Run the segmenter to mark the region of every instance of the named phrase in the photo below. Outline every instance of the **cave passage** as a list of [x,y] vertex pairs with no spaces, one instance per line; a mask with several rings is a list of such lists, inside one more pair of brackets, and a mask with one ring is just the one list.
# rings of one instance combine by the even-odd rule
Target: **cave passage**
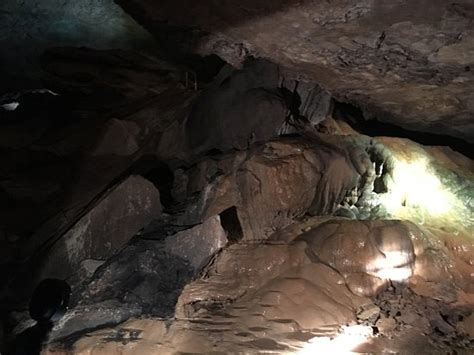
[[70,354],[269,353],[284,354],[347,353],[470,354],[474,352],[474,125],[473,32],[474,8],[469,1],[451,2],[424,0],[408,3],[383,1],[223,1],[3,0],[0,5],[0,198],[0,354]]

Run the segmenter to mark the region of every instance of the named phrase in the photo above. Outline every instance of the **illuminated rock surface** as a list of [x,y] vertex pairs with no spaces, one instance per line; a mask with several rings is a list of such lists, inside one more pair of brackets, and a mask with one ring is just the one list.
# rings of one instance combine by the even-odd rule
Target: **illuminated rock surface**
[[[149,353],[195,352],[268,351],[303,353],[311,348],[352,350],[344,346],[360,347],[361,351],[380,351],[380,346],[396,351],[406,351],[426,347],[435,353],[450,349],[442,342],[451,338],[452,345],[462,351],[470,342],[459,337],[466,332],[461,324],[456,328],[458,321],[472,312],[472,304],[461,303],[455,292],[462,292],[463,284],[458,284],[457,268],[441,268],[433,262],[414,267],[414,244],[416,257],[423,256],[427,249],[441,257],[447,257],[448,251],[443,245],[427,245],[428,239],[425,233],[412,224],[393,221],[360,222],[343,219],[328,219],[314,218],[300,224],[287,227],[265,244],[243,243],[234,244],[219,254],[200,277],[185,287],[177,302],[175,318],[167,328],[168,321],[154,318],[132,320],[112,329],[103,329],[75,342],[71,348],[62,349],[61,345],[51,346],[48,353],[65,353],[69,351],[82,354],[145,351]],[[378,283],[371,281],[353,286],[353,273],[364,273],[366,266],[379,259],[381,251],[361,253],[354,252],[353,233],[366,236],[365,242],[373,249],[380,248],[387,253],[388,249],[409,255],[409,270],[395,275],[402,281],[408,281],[408,287],[400,284],[390,287],[385,278]],[[353,345],[351,337],[342,345],[321,339],[307,345],[305,341],[317,336],[333,336],[338,333],[339,325],[362,326],[362,335]],[[327,266],[313,257],[315,252],[329,252],[340,257],[339,264]],[[425,295],[417,295],[421,284],[430,284],[439,273],[443,273],[442,280],[436,280],[436,284],[443,287]],[[345,238],[335,250],[325,246],[320,241],[333,238]],[[354,295],[350,287],[357,291],[364,287],[365,294],[378,295],[372,299]],[[376,272],[394,276],[392,265],[385,265]],[[406,236],[401,245],[396,237],[401,233]],[[376,327],[379,334],[375,336],[371,327]],[[285,239],[290,234],[292,241]],[[364,238],[359,237],[359,246]],[[353,257],[343,257],[344,253]]]

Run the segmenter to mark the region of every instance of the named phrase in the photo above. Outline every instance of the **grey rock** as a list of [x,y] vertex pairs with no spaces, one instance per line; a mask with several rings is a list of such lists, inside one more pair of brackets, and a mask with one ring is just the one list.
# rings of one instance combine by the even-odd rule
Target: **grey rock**
[[129,241],[131,237],[161,213],[160,194],[152,183],[139,176],[131,176],[111,189],[63,236],[52,246],[48,253],[41,271],[41,277],[69,278],[76,273],[82,261],[89,259],[106,259],[112,256]]
[[110,300],[118,300],[117,308],[126,308],[130,305],[139,305],[144,313],[151,314],[162,317],[167,317],[172,315],[174,311],[174,306],[181,290],[196,272],[188,261],[167,251],[162,241],[150,240],[137,240],[124,248],[119,254],[109,260],[97,270],[92,278],[81,285],[73,296],[72,303],[84,306],[97,304]]
[[78,306],[71,310],[67,311],[63,317],[53,328],[49,336],[49,341],[53,341],[62,338],[80,331],[89,330],[93,330],[105,325],[116,324],[120,323],[130,318],[141,314],[142,310],[139,305],[128,305],[128,307],[120,307],[120,303],[114,300],[110,300],[92,305],[82,306]]
[[279,74],[277,65],[263,60],[254,60],[246,63],[242,70],[234,70],[227,74],[218,76],[212,86],[205,90],[199,98],[186,122],[186,137],[190,154],[195,155],[216,149],[220,151],[227,151],[231,149],[246,149],[251,143],[265,141],[277,136],[279,130],[286,118],[287,106],[283,93],[278,87]]
[[221,225],[219,216],[214,216],[205,221],[204,223],[187,230],[180,232],[166,238],[165,242],[165,248],[169,253],[177,256],[187,261],[197,270],[215,253],[227,244],[227,236],[225,231]]
[[90,278],[94,273],[104,262],[103,260],[86,259],[81,262],[81,269],[83,270],[84,274],[84,279]]
[[343,207],[339,207],[334,213],[334,216],[344,217],[346,218],[353,219],[357,219],[357,217],[356,215],[351,209]]

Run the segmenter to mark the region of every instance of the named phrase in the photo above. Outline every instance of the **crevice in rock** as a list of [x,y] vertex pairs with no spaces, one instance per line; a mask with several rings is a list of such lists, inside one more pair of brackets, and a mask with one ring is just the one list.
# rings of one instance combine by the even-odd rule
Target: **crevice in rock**
[[230,243],[235,243],[239,241],[243,238],[243,232],[241,224],[239,219],[237,210],[235,206],[233,206],[220,213],[221,224],[223,228],[227,234],[227,238]]
[[130,173],[142,175],[145,178],[154,184],[158,189],[160,193],[160,200],[166,212],[175,203],[171,192],[174,181],[174,172],[164,163],[151,156],[145,156],[137,162],[130,168]]

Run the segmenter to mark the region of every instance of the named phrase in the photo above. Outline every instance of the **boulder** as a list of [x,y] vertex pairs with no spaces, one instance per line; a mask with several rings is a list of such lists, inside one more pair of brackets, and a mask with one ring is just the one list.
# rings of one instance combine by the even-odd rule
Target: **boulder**
[[77,273],[82,262],[87,259],[106,260],[122,248],[138,231],[144,227],[154,218],[158,217],[161,212],[160,196],[158,191],[152,183],[139,176],[131,176],[106,192],[96,204],[67,232],[48,250],[41,271],[42,277],[68,278]]
[[165,239],[165,250],[171,254],[188,261],[193,268],[197,271],[201,269],[205,262],[218,251],[224,247],[228,241],[227,234],[221,225],[221,221],[219,216],[215,216],[210,218],[203,223],[192,228],[176,233],[175,235],[169,236]]

